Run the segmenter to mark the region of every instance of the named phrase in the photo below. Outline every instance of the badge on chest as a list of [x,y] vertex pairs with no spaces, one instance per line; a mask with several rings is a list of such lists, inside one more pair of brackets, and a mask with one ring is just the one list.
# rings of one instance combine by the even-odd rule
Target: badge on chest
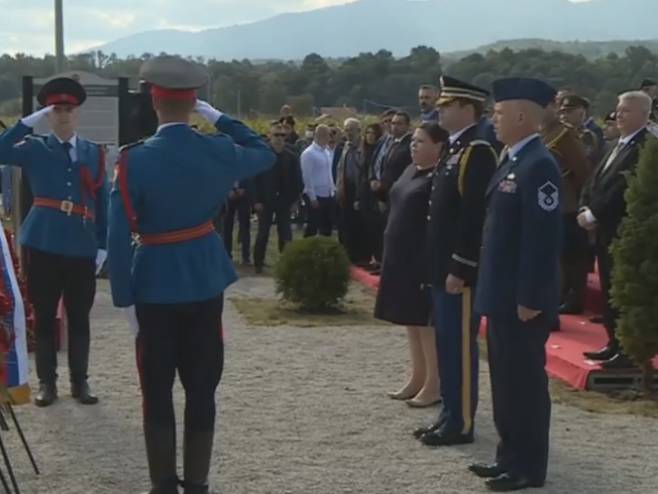
[[506,176],[506,178],[500,182],[498,186],[498,190],[503,193],[514,194],[516,193],[518,188],[518,184],[514,173],[511,173]]

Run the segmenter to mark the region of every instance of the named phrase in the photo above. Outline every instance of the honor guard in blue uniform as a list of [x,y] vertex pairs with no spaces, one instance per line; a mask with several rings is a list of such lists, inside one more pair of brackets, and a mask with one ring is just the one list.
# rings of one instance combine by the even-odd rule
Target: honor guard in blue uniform
[[494,123],[499,138],[507,147],[486,192],[488,202],[474,311],[488,318],[488,352],[493,400],[494,420],[500,439],[494,463],[489,465],[477,464],[469,467],[474,474],[488,479],[487,485],[491,491],[504,492],[544,485],[547,471],[551,401],[549,396],[545,348],[551,326],[558,313],[560,294],[561,217],[560,202],[561,170],[550,152],[542,142],[539,130],[545,109],[555,96],[555,90],[541,80],[514,78],[495,81],[493,85],[495,104]]
[[[34,196],[32,206],[20,230],[19,239],[27,254],[27,277],[29,298],[35,310],[36,364],[40,387],[34,403],[42,407],[51,405],[57,398],[57,363],[55,323],[58,305],[63,296],[68,323],[69,344],[68,355],[72,396],[84,404],[94,404],[98,401],[87,384],[90,340],[90,312],[95,298],[96,276],[106,257],[106,222],[108,190],[105,172],[105,156],[100,147],[76,134],[79,108],[86,99],[85,89],[76,81],[69,78],[56,78],[47,82],[38,93],[37,99],[42,108],[19,122],[0,136],[0,163],[21,167]],[[47,135],[33,135],[33,127],[45,117],[53,131]]]
[[[141,69],[141,78],[150,84],[153,104],[160,124],[154,136],[121,150],[111,193],[109,219],[109,268],[114,304],[125,309],[136,333],[137,360],[143,398],[144,433],[152,487],[150,494],[177,494],[176,429],[172,396],[172,388],[177,370],[185,392],[185,431],[183,445],[184,493],[189,494],[209,494],[208,480],[216,416],[215,393],[222,374],[224,355],[222,328],[223,291],[237,279],[234,269],[213,223],[235,182],[261,173],[273,165],[274,155],[264,140],[244,125],[196,98],[196,90],[208,82],[206,68],[177,57],[164,56],[147,61]],[[189,127],[190,115],[195,110],[217,127],[218,135],[204,135]]]
[[488,91],[453,78],[443,76],[441,80],[442,90],[438,102],[441,126],[450,133],[450,148],[433,173],[432,186],[428,209],[428,263],[429,283],[433,288],[434,318],[443,405],[437,421],[429,427],[419,429],[414,433],[425,445],[438,446],[469,443],[473,441],[474,419],[478,396],[478,338],[479,317],[473,317],[472,290],[476,283],[486,205],[485,192],[497,164],[497,154],[489,142],[478,139],[478,123],[482,117]]

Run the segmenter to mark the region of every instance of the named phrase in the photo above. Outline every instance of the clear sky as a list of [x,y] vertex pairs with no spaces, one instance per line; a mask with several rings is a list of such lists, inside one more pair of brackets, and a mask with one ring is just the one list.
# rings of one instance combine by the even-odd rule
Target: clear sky
[[[155,29],[170,28],[193,30],[224,26],[263,19],[281,13],[314,9],[326,6],[349,3],[356,0],[63,0],[65,12],[65,45],[67,54],[93,47],[131,34]],[[15,53],[20,52],[38,55],[54,52],[54,0],[0,0],[0,53]]]

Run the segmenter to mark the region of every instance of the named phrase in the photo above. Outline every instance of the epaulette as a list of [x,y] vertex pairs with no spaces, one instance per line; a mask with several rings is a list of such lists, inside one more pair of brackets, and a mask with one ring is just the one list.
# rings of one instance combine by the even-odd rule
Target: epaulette
[[47,142],[48,137],[47,135],[39,134],[30,134],[24,137],[25,140],[36,140],[44,142],[44,143]]
[[547,148],[551,148],[557,144],[557,142],[561,140],[573,127],[569,127],[563,124],[563,128],[561,130],[557,135],[557,136],[550,140],[546,145]]
[[493,147],[490,142],[487,141],[482,139],[477,139],[472,141],[467,145],[470,146],[484,145],[490,147],[494,148]]
[[141,145],[145,142],[145,138],[137,141],[124,145],[119,148],[119,152],[121,153],[139,145]]

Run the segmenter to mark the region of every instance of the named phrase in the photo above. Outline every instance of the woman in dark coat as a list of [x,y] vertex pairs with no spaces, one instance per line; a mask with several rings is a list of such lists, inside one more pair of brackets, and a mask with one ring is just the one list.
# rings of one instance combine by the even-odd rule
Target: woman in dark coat
[[388,394],[392,399],[405,400],[411,407],[427,407],[439,402],[440,394],[434,331],[430,325],[431,305],[431,295],[424,285],[425,271],[424,257],[427,225],[428,204],[433,172],[448,142],[448,133],[437,124],[428,122],[421,125],[415,132],[411,141],[412,163],[395,183],[390,191],[390,212],[384,236],[384,251],[380,283],[375,310],[376,318],[407,327],[411,358],[411,370],[408,382],[398,392]]

